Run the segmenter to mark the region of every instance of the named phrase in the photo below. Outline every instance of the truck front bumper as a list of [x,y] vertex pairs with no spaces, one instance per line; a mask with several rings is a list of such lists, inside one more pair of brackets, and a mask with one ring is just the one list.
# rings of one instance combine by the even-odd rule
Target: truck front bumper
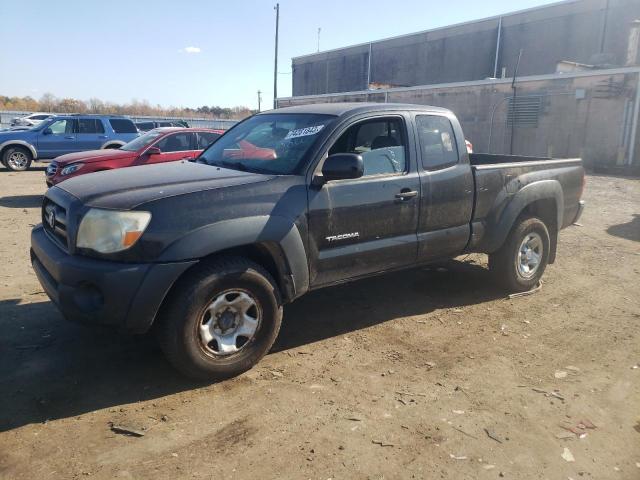
[[82,323],[110,325],[134,333],[143,333],[149,329],[167,293],[177,278],[196,261],[173,263],[145,263],[141,264],[121,263],[90,258],[66,253],[50,240],[41,225],[33,229],[31,237],[31,259],[33,268],[40,282],[50,299],[55,303],[66,319]]

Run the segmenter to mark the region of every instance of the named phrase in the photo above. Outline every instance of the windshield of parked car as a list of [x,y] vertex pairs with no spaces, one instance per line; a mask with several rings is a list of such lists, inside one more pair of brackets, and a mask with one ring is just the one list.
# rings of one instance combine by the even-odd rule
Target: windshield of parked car
[[329,115],[307,114],[274,114],[257,115],[241,123],[223,135],[198,157],[197,162],[221,167],[267,174],[292,174],[297,170],[307,152],[322,131],[335,117]]
[[162,132],[156,130],[152,130],[120,147],[120,150],[135,152],[149,145],[160,136],[162,135]]

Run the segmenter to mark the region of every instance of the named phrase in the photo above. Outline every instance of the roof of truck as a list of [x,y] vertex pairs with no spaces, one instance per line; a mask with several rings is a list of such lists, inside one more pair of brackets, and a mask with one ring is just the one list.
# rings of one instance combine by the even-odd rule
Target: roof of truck
[[276,110],[263,111],[262,114],[274,114],[297,113],[318,114],[333,115],[340,116],[346,114],[375,111],[419,110],[424,111],[426,110],[434,112],[446,113],[450,110],[426,105],[366,102],[356,102],[348,103],[327,103],[311,104],[279,108]]

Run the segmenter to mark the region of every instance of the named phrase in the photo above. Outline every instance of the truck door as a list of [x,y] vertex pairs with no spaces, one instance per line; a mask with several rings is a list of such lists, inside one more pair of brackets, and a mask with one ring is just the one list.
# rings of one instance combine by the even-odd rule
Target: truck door
[[[385,115],[354,122],[342,128],[322,158],[337,153],[357,153],[362,155],[364,162],[364,174],[362,178],[326,182],[320,187],[310,187],[309,194],[310,269],[312,287],[412,264],[416,259],[419,198],[419,178],[415,167],[414,150],[408,147],[413,144],[413,133],[407,129],[406,119],[399,115]],[[317,166],[315,172],[321,172],[322,160]]]
[[465,139],[456,120],[443,115],[419,115],[415,116],[416,135],[420,160],[420,175],[422,191],[418,232],[418,260],[426,260],[460,254],[467,244],[470,236],[470,223],[473,209],[474,191],[473,175],[466,150]]
[[61,155],[77,151],[76,140],[76,134],[77,120],[73,119],[61,119],[54,122],[44,129],[40,130],[37,141],[38,147],[38,156],[41,158],[54,158]]

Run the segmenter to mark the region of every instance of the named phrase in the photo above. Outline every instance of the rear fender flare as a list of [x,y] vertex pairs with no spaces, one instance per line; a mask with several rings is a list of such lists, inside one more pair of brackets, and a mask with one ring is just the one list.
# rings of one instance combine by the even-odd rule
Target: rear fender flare
[[309,275],[306,251],[298,228],[291,220],[280,216],[271,215],[269,216],[256,216],[223,221],[200,228],[180,238],[167,247],[158,259],[159,262],[170,262],[204,258],[208,256],[228,249],[258,244],[274,244],[278,246],[285,261],[287,274],[293,282],[294,297],[298,297],[309,289]]
[[485,237],[481,250],[487,252],[491,253],[497,250],[502,246],[513,227],[517,219],[524,210],[530,205],[539,200],[554,200],[556,208],[556,220],[558,226],[562,225],[562,219],[564,208],[564,200],[562,188],[559,182],[555,180],[542,180],[526,185],[514,195],[503,210],[497,222],[493,225],[488,225],[486,230],[489,234]]

